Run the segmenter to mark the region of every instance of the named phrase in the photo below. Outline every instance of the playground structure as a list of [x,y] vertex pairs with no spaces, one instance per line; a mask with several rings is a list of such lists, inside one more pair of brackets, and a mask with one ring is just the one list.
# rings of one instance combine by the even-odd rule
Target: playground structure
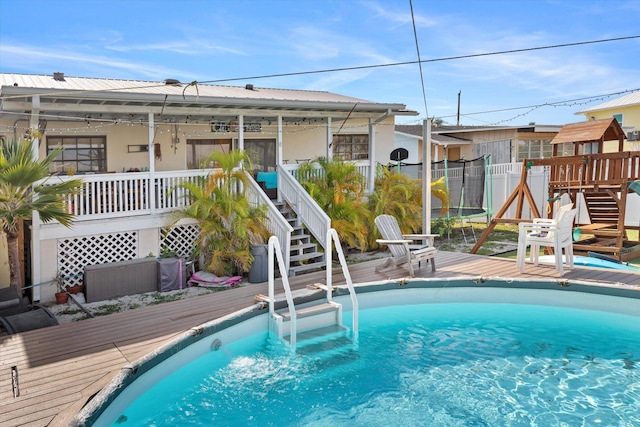
[[[640,230],[640,224],[625,225],[625,217],[628,194],[640,188],[640,152],[620,152],[554,157],[547,159],[524,159],[519,183],[473,247],[470,253],[476,253],[497,224],[513,224],[532,221],[523,217],[524,202],[527,203],[534,217],[542,217],[533,197],[528,182],[528,175],[531,168],[541,166],[549,169],[548,202],[550,209],[546,209],[547,216],[552,218],[556,199],[564,194],[568,195],[575,206],[582,206],[587,210],[589,223],[576,225],[580,232],[574,233],[574,253],[583,255],[593,252],[612,257],[620,261],[624,261],[640,256],[640,241],[629,237],[628,230]],[[513,203],[516,203],[515,218],[503,218]]]

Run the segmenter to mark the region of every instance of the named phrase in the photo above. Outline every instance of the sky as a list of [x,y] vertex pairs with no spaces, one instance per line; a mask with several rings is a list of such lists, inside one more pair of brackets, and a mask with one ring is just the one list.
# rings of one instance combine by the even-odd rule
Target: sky
[[[69,76],[161,81],[170,78],[186,82],[212,82],[216,84],[327,91],[380,103],[401,103],[420,114],[414,117],[398,117],[395,123],[420,124],[427,116],[455,126],[460,105],[460,125],[493,125],[518,126],[530,123],[560,125],[586,120],[576,112],[640,88],[640,0],[520,0],[516,1],[466,0],[226,0],[108,0],[0,0],[0,73],[49,74],[60,71]],[[634,36],[630,39],[535,50],[529,49]],[[510,50],[526,50],[521,52],[467,57]]]

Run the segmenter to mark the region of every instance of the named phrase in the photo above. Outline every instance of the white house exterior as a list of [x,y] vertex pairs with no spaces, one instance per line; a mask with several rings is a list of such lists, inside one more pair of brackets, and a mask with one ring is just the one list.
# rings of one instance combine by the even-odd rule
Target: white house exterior
[[53,147],[63,145],[66,151],[54,162],[51,179],[67,179],[68,175],[80,175],[85,183],[82,197],[69,199],[69,208],[76,216],[75,227],[68,229],[56,223],[41,224],[36,214],[26,240],[30,243],[31,271],[26,274],[34,285],[34,300],[52,301],[55,288],[48,284],[58,271],[67,275],[77,273],[86,265],[139,258],[158,254],[162,239],[177,241],[193,239],[194,231],[187,228],[175,236],[167,235],[168,214],[184,204],[177,193],[169,191],[177,183],[207,173],[200,161],[214,150],[246,149],[253,157],[255,170],[270,171],[320,156],[340,156],[344,159],[357,161],[372,186],[376,162],[385,163],[394,145],[395,116],[418,114],[401,104],[374,102],[327,92],[261,88],[248,84],[243,87],[180,83],[174,80],[159,82],[70,77],[55,73],[47,75],[0,74],[0,138],[19,138],[29,129],[39,129],[42,133],[35,156],[42,158]]

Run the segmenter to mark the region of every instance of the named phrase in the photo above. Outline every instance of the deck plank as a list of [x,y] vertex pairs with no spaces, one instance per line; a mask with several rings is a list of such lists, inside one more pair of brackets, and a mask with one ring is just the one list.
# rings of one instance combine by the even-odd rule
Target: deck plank
[[[91,396],[103,387],[126,365],[169,342],[179,334],[193,327],[255,304],[255,295],[268,293],[267,283],[258,283],[191,298],[56,326],[0,338],[0,426],[66,425]],[[416,270],[416,276],[430,279],[471,278],[482,276],[488,278],[561,279],[553,265],[543,264],[535,266],[527,262],[524,275],[517,270],[514,260],[467,254],[440,251],[436,256],[436,273],[427,262]],[[562,279],[640,286],[640,274],[594,268],[576,267],[575,271],[567,271]],[[354,283],[367,283],[407,277],[407,270],[400,267],[376,273],[375,268],[383,259],[350,265],[349,271]],[[326,282],[325,271],[289,278],[292,289],[301,289],[311,284]],[[20,397],[12,397],[11,366],[18,368],[20,385]],[[332,283],[338,286],[347,283],[340,269],[334,269]]]

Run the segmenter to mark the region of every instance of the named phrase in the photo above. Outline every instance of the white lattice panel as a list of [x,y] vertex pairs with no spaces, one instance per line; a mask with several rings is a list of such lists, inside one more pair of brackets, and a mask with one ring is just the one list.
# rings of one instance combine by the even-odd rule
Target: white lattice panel
[[200,227],[196,224],[190,224],[188,225],[182,225],[164,229],[161,230],[161,241],[160,245],[162,250],[166,249],[175,253],[179,257],[191,259],[194,248],[200,234]]
[[57,248],[58,270],[65,279],[65,285],[73,286],[83,283],[84,266],[136,259],[138,252],[138,233],[134,231],[126,232],[87,236],[64,239],[58,239]]

